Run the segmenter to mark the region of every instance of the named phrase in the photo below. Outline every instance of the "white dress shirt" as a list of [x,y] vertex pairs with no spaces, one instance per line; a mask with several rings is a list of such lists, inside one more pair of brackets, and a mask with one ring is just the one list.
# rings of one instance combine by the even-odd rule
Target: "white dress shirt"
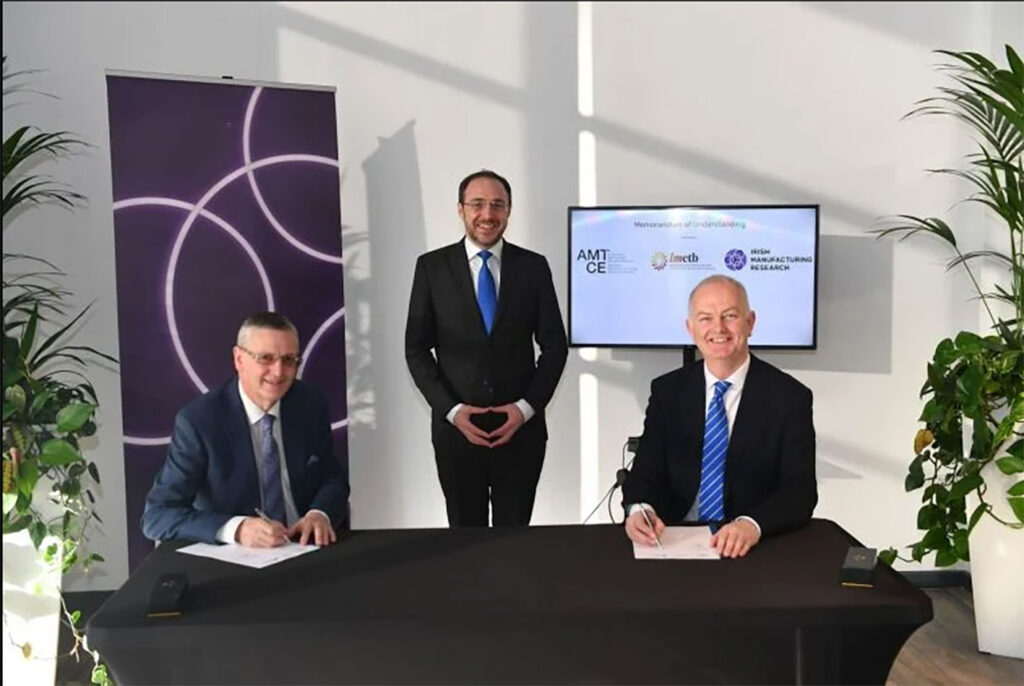
[[[478,296],[478,282],[480,271],[484,262],[478,253],[486,248],[479,247],[467,235],[464,244],[471,273],[474,292]],[[504,243],[503,239],[499,239],[495,245],[487,249],[492,254],[486,263],[493,277],[496,289],[496,297],[500,292],[501,260]],[[524,423],[534,417],[535,411],[525,399],[519,399],[515,403],[523,415]],[[446,416],[447,420],[453,424],[455,416],[464,403],[458,403],[449,410]]]

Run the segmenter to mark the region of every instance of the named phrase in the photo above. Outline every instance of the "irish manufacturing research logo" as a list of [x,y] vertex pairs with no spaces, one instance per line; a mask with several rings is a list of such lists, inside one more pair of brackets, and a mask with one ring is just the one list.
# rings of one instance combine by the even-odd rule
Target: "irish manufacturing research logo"
[[663,252],[654,252],[651,258],[651,264],[654,269],[659,271],[664,269],[667,265],[668,259],[667,255]]
[[736,271],[742,269],[746,264],[747,258],[744,252],[739,249],[731,249],[726,254],[724,260],[725,265],[731,270]]

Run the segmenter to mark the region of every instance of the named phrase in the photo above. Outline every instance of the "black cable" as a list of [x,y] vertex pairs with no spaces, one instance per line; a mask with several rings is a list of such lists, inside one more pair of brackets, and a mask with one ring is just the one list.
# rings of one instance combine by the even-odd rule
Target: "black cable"
[[586,524],[593,515],[597,512],[601,505],[607,501],[607,506],[610,522],[618,524],[612,512],[611,497],[615,489],[623,485],[627,477],[636,455],[631,459],[627,466],[625,455],[631,443],[635,446],[636,438],[629,438],[623,445],[621,457],[621,463],[622,467],[616,472],[616,480],[585,519],[581,523]]

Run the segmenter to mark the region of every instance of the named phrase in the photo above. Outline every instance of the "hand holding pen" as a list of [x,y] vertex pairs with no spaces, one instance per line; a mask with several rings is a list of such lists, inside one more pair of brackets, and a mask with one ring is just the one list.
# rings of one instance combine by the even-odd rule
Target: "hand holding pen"
[[287,530],[282,523],[273,520],[257,507],[253,510],[257,516],[245,519],[239,527],[236,537],[238,541],[244,545],[256,547],[276,547],[288,542],[289,538]]
[[651,520],[645,507],[641,507],[640,510],[647,525],[651,530],[654,537],[654,540],[659,550],[663,552],[663,548],[660,541],[660,537],[658,532]]
[[664,524],[652,509],[649,514],[645,507],[636,507],[640,510],[639,514],[634,510],[627,520],[625,529],[628,536],[634,542],[645,545],[657,545],[661,550],[660,535],[665,528]]

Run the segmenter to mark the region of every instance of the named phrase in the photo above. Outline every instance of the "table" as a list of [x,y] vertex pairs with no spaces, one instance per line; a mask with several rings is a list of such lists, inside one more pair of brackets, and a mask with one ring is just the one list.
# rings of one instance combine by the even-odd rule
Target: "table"
[[[815,520],[799,531],[764,540],[744,558],[733,560],[635,560],[622,528],[614,525],[456,529],[359,530],[347,532],[338,544],[259,571],[175,552],[183,543],[162,544],[88,622],[87,635],[120,684],[487,683],[503,684],[744,683],[884,683],[892,662],[910,633],[932,618],[931,600],[890,568],[879,564],[873,588],[844,588],[838,580],[847,547],[858,543],[833,521]],[[173,619],[146,619],[149,594],[161,573],[186,572],[189,582],[183,616]]]

